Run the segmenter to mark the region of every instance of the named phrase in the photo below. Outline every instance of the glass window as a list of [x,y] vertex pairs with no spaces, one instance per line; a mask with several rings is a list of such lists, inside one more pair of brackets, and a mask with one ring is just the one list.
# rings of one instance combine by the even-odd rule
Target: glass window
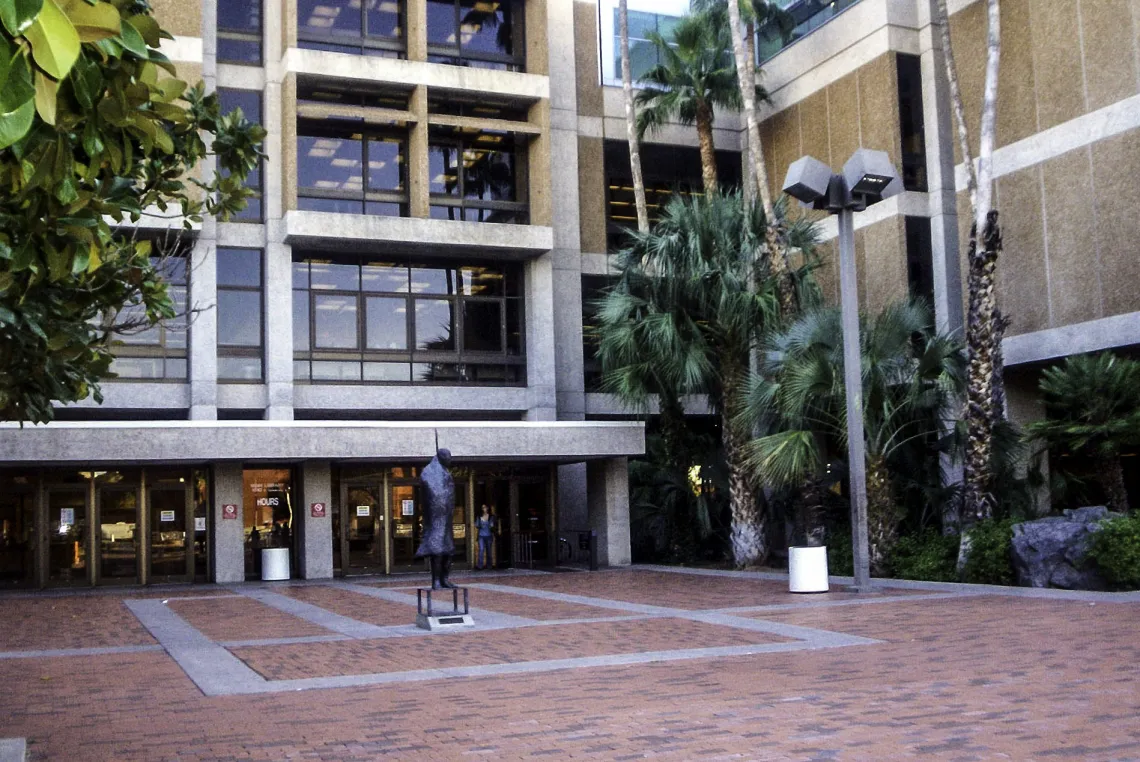
[[407,216],[406,143],[405,138],[390,131],[378,130],[362,132],[362,124],[330,120],[324,121],[302,120],[298,126],[297,150],[298,172],[298,205],[301,210],[389,216]]
[[444,299],[415,299],[415,329],[417,349],[440,351],[455,350],[454,326],[455,320],[453,301]]
[[218,379],[222,381],[259,381],[262,377],[263,317],[262,250],[225,247],[219,247],[217,251],[217,315]]
[[503,304],[499,301],[465,300],[463,308],[463,323],[464,327],[463,338],[465,348],[471,351],[486,351],[501,352],[503,348],[502,328],[503,324]]
[[484,130],[475,132],[438,127],[429,134],[429,168],[432,218],[442,219],[523,224],[528,222],[527,206],[525,202],[525,173],[521,167],[520,157],[524,155],[523,146],[512,133]]
[[427,31],[430,61],[455,65],[512,70],[523,70],[522,48],[523,0],[428,0],[427,15]]
[[299,0],[297,9],[298,17],[298,43],[303,48],[358,54],[377,55],[402,58],[404,49],[401,2],[393,0]]
[[292,472],[288,469],[252,469],[243,471],[243,519],[246,577],[250,579],[260,578],[261,548],[293,548],[295,511],[292,488]]
[[314,344],[316,348],[343,349],[353,349],[359,346],[357,334],[357,298],[353,296],[316,294],[312,295],[314,318]]
[[521,267],[489,264],[443,264],[309,259],[301,255],[294,268],[294,378],[305,383],[421,383],[511,385],[525,382],[525,368],[521,298],[512,295],[521,293]]
[[[257,91],[239,90],[220,87],[217,92],[221,111],[227,114],[239,108],[246,119],[255,124],[261,124],[263,119],[261,93]],[[263,196],[262,173],[262,166],[260,161],[246,178],[245,186],[253,192],[247,200],[246,208],[232,216],[230,221],[251,222],[260,222],[262,218],[262,200]]]
[[218,39],[217,46],[217,57],[219,62],[252,65],[260,65],[262,61],[261,35],[262,29],[262,15],[261,0],[226,0],[218,3],[217,16]]
[[188,273],[182,243],[165,241],[154,246],[154,250],[164,250],[163,256],[151,257],[151,262],[167,283],[168,294],[174,306],[175,316],[150,326],[144,305],[130,303],[115,317],[118,344],[110,370],[122,379],[157,380],[187,380],[188,294]]
[[389,297],[368,297],[366,301],[366,345],[368,349],[402,350],[407,348],[407,302],[405,298]]

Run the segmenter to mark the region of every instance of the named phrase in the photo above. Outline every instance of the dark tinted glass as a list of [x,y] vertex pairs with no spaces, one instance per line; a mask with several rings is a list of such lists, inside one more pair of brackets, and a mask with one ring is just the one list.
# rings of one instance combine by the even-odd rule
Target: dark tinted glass
[[362,141],[357,137],[325,137],[299,136],[297,140],[298,186],[363,194],[362,162]]
[[504,1],[486,0],[459,0],[460,40],[462,49],[476,52],[509,55],[513,52],[512,43],[512,19],[509,0]]
[[217,25],[220,30],[255,33],[261,30],[261,0],[224,0],[218,3],[217,14]]
[[445,145],[431,145],[429,149],[429,162],[430,192],[438,194],[459,195],[457,164],[457,147]]
[[325,35],[361,37],[362,33],[361,22],[360,0],[299,0],[297,5],[298,21],[298,31],[301,35],[307,32]]
[[456,10],[454,0],[428,0],[427,7],[427,36],[429,44],[451,46],[457,46],[456,23]]
[[502,272],[495,269],[479,267],[463,267],[459,271],[460,294],[476,296],[502,296],[504,292],[504,276]]
[[230,248],[218,248],[217,253],[217,286],[228,286],[261,287],[261,250]]
[[502,303],[498,301],[477,301],[465,300],[463,304],[463,348],[467,351],[486,351],[501,352],[503,348],[502,334]]
[[261,63],[261,41],[235,39],[220,37],[217,42],[218,48],[218,58],[219,62],[257,65]]
[[368,145],[368,186],[370,190],[389,191],[399,191],[403,189],[402,152],[402,142],[394,139],[387,140],[381,139],[370,139]]
[[370,0],[367,4],[366,16],[367,34],[371,36],[398,38],[402,36],[402,32],[400,20],[399,6],[396,0]]

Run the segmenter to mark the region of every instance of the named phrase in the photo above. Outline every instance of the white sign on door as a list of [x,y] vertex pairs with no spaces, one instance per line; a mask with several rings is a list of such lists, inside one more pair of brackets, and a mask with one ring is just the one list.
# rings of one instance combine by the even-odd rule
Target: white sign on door
[[206,517],[195,517],[195,531],[205,531],[207,527],[206,526]]
[[175,510],[160,510],[160,522],[171,522],[175,521]]
[[370,506],[364,505],[357,505],[356,508],[356,517],[366,517],[370,516]]
[[414,516],[414,499],[405,499],[401,501],[402,512],[402,516]]
[[74,508],[61,508],[60,515],[60,522],[61,526],[69,526],[75,524],[74,513]]

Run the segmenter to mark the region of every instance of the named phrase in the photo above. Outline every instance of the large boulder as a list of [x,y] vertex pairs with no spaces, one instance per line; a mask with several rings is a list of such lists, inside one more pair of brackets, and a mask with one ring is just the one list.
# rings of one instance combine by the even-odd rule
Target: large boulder
[[1065,510],[1061,517],[1050,517],[1014,525],[1012,543],[1013,562],[1020,586],[1030,587],[1049,587],[1077,590],[1102,590],[1107,585],[1094,564],[1086,564],[1086,556],[1092,534],[1099,529],[1100,522],[1121,516],[1100,505],[1076,509]]

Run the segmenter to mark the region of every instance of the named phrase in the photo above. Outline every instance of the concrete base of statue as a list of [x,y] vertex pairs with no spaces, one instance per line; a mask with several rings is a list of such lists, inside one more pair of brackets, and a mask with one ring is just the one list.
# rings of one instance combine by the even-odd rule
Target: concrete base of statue
[[[417,614],[416,623],[418,627],[431,631],[451,629],[475,625],[469,610],[469,602],[468,587],[456,587],[447,589],[434,590],[430,588],[417,588]],[[462,607],[460,603],[460,596],[462,596]]]

